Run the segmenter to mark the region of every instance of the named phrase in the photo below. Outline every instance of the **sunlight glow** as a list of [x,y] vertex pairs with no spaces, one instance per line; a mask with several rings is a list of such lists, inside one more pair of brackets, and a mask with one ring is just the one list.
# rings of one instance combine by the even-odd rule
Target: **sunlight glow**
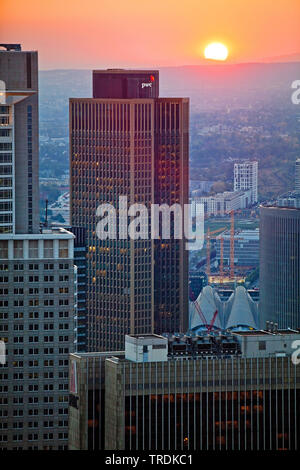
[[227,59],[228,55],[228,50],[227,48],[224,44],[216,42],[210,44],[206,46],[204,53],[205,58],[208,59],[218,60],[223,61]]

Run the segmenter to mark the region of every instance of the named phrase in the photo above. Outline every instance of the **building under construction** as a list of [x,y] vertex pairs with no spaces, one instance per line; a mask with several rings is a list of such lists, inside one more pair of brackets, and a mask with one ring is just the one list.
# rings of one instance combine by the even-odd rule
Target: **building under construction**
[[[212,231],[208,229],[206,235],[206,272],[209,284],[216,285],[225,285],[232,286],[232,284],[245,282],[248,271],[254,269],[259,266],[259,230],[235,230],[234,221],[234,210],[230,212],[231,218],[230,231],[225,227]],[[215,262],[218,267],[217,271],[211,269],[212,260],[211,259],[211,241],[214,240],[215,244],[216,255]]]
[[[234,236],[234,265],[236,270],[248,270],[253,269],[259,266],[259,228],[254,230],[243,230],[235,231]],[[216,260],[220,266],[222,261],[224,266],[230,266],[230,232],[227,231],[216,237]],[[223,243],[223,250],[221,250],[221,243]],[[223,261],[221,258],[223,255]]]

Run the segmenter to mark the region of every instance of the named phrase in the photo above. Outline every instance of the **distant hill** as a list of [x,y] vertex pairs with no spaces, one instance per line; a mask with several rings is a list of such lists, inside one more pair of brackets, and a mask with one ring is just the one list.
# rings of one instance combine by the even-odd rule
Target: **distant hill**
[[[275,63],[258,63],[198,65],[174,67],[160,67],[160,96],[187,96],[191,98],[191,112],[201,109],[215,109],[219,107],[234,106],[246,106],[254,103],[257,99],[265,101],[275,99],[279,102],[285,100],[289,101],[291,83],[295,80],[300,78],[300,62]],[[51,118],[60,120],[60,116],[67,117],[68,113],[68,98],[73,97],[92,97],[92,70],[52,70],[50,71],[40,71],[40,112],[41,120]]]
[[267,58],[265,58],[262,62],[266,63],[267,62],[285,63],[288,62],[300,62],[300,52],[297,52],[292,54],[279,56]]

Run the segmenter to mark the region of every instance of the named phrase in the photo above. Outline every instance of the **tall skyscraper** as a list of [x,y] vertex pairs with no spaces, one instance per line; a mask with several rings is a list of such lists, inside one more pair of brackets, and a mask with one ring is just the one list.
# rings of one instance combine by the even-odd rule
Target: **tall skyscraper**
[[0,97],[0,233],[39,233],[39,204],[38,163],[38,63],[37,52],[21,51],[20,45],[8,45],[5,50],[0,50],[0,88],[3,93]]
[[261,327],[267,321],[277,322],[280,328],[300,328],[300,209],[295,208],[273,207],[260,207],[260,302],[259,309],[260,313]]
[[244,162],[234,163],[234,191],[245,190],[252,190],[252,195],[251,199],[252,205],[258,201],[258,161],[246,161]]
[[71,217],[73,225],[85,226],[87,230],[88,255],[87,282],[88,350],[116,350],[124,348],[124,335],[128,333],[144,333],[185,330],[187,325],[188,275],[187,264],[188,260],[184,240],[118,239],[98,240],[96,233],[96,208],[103,203],[109,203],[118,208],[119,196],[127,196],[128,204],[143,203],[149,211],[152,203],[182,204],[188,203],[188,150],[189,100],[182,98],[158,98],[159,73],[155,71],[98,70],[93,72],[93,99],[70,99],[70,143]]
[[0,50],[0,81],[2,89],[0,111],[0,293],[0,340],[6,345],[6,362],[0,365],[0,449],[46,449],[66,449],[68,440],[68,355],[74,348],[74,234],[62,229],[52,230],[39,228],[38,148],[38,65],[36,52],[21,52],[21,45],[8,45],[5,50]]
[[295,191],[300,191],[300,158],[298,158],[295,163]]

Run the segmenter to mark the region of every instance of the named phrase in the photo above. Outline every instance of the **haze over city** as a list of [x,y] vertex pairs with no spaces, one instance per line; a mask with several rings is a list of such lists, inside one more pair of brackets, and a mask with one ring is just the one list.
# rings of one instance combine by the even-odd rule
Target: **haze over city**
[[143,468],[145,464],[203,465],[203,451],[235,459],[235,451],[247,451],[247,457],[268,451],[268,457],[300,450],[300,0],[14,0],[2,0],[0,10],[0,449],[10,457],[23,451],[62,451],[98,451],[95,463]]
[[204,48],[212,42],[220,42],[225,44],[229,51],[228,62],[284,61],[300,56],[300,32],[299,27],[300,5],[299,0],[253,0],[249,1],[233,0],[211,0],[207,1],[191,0],[184,1],[164,0],[132,0],[128,1],[92,0],[53,0],[49,2],[37,0],[17,0],[12,3],[7,0],[1,0],[0,37],[1,42],[22,43],[25,50],[39,50],[40,58],[40,69],[116,67],[152,67],[176,65],[196,65],[204,62]]

